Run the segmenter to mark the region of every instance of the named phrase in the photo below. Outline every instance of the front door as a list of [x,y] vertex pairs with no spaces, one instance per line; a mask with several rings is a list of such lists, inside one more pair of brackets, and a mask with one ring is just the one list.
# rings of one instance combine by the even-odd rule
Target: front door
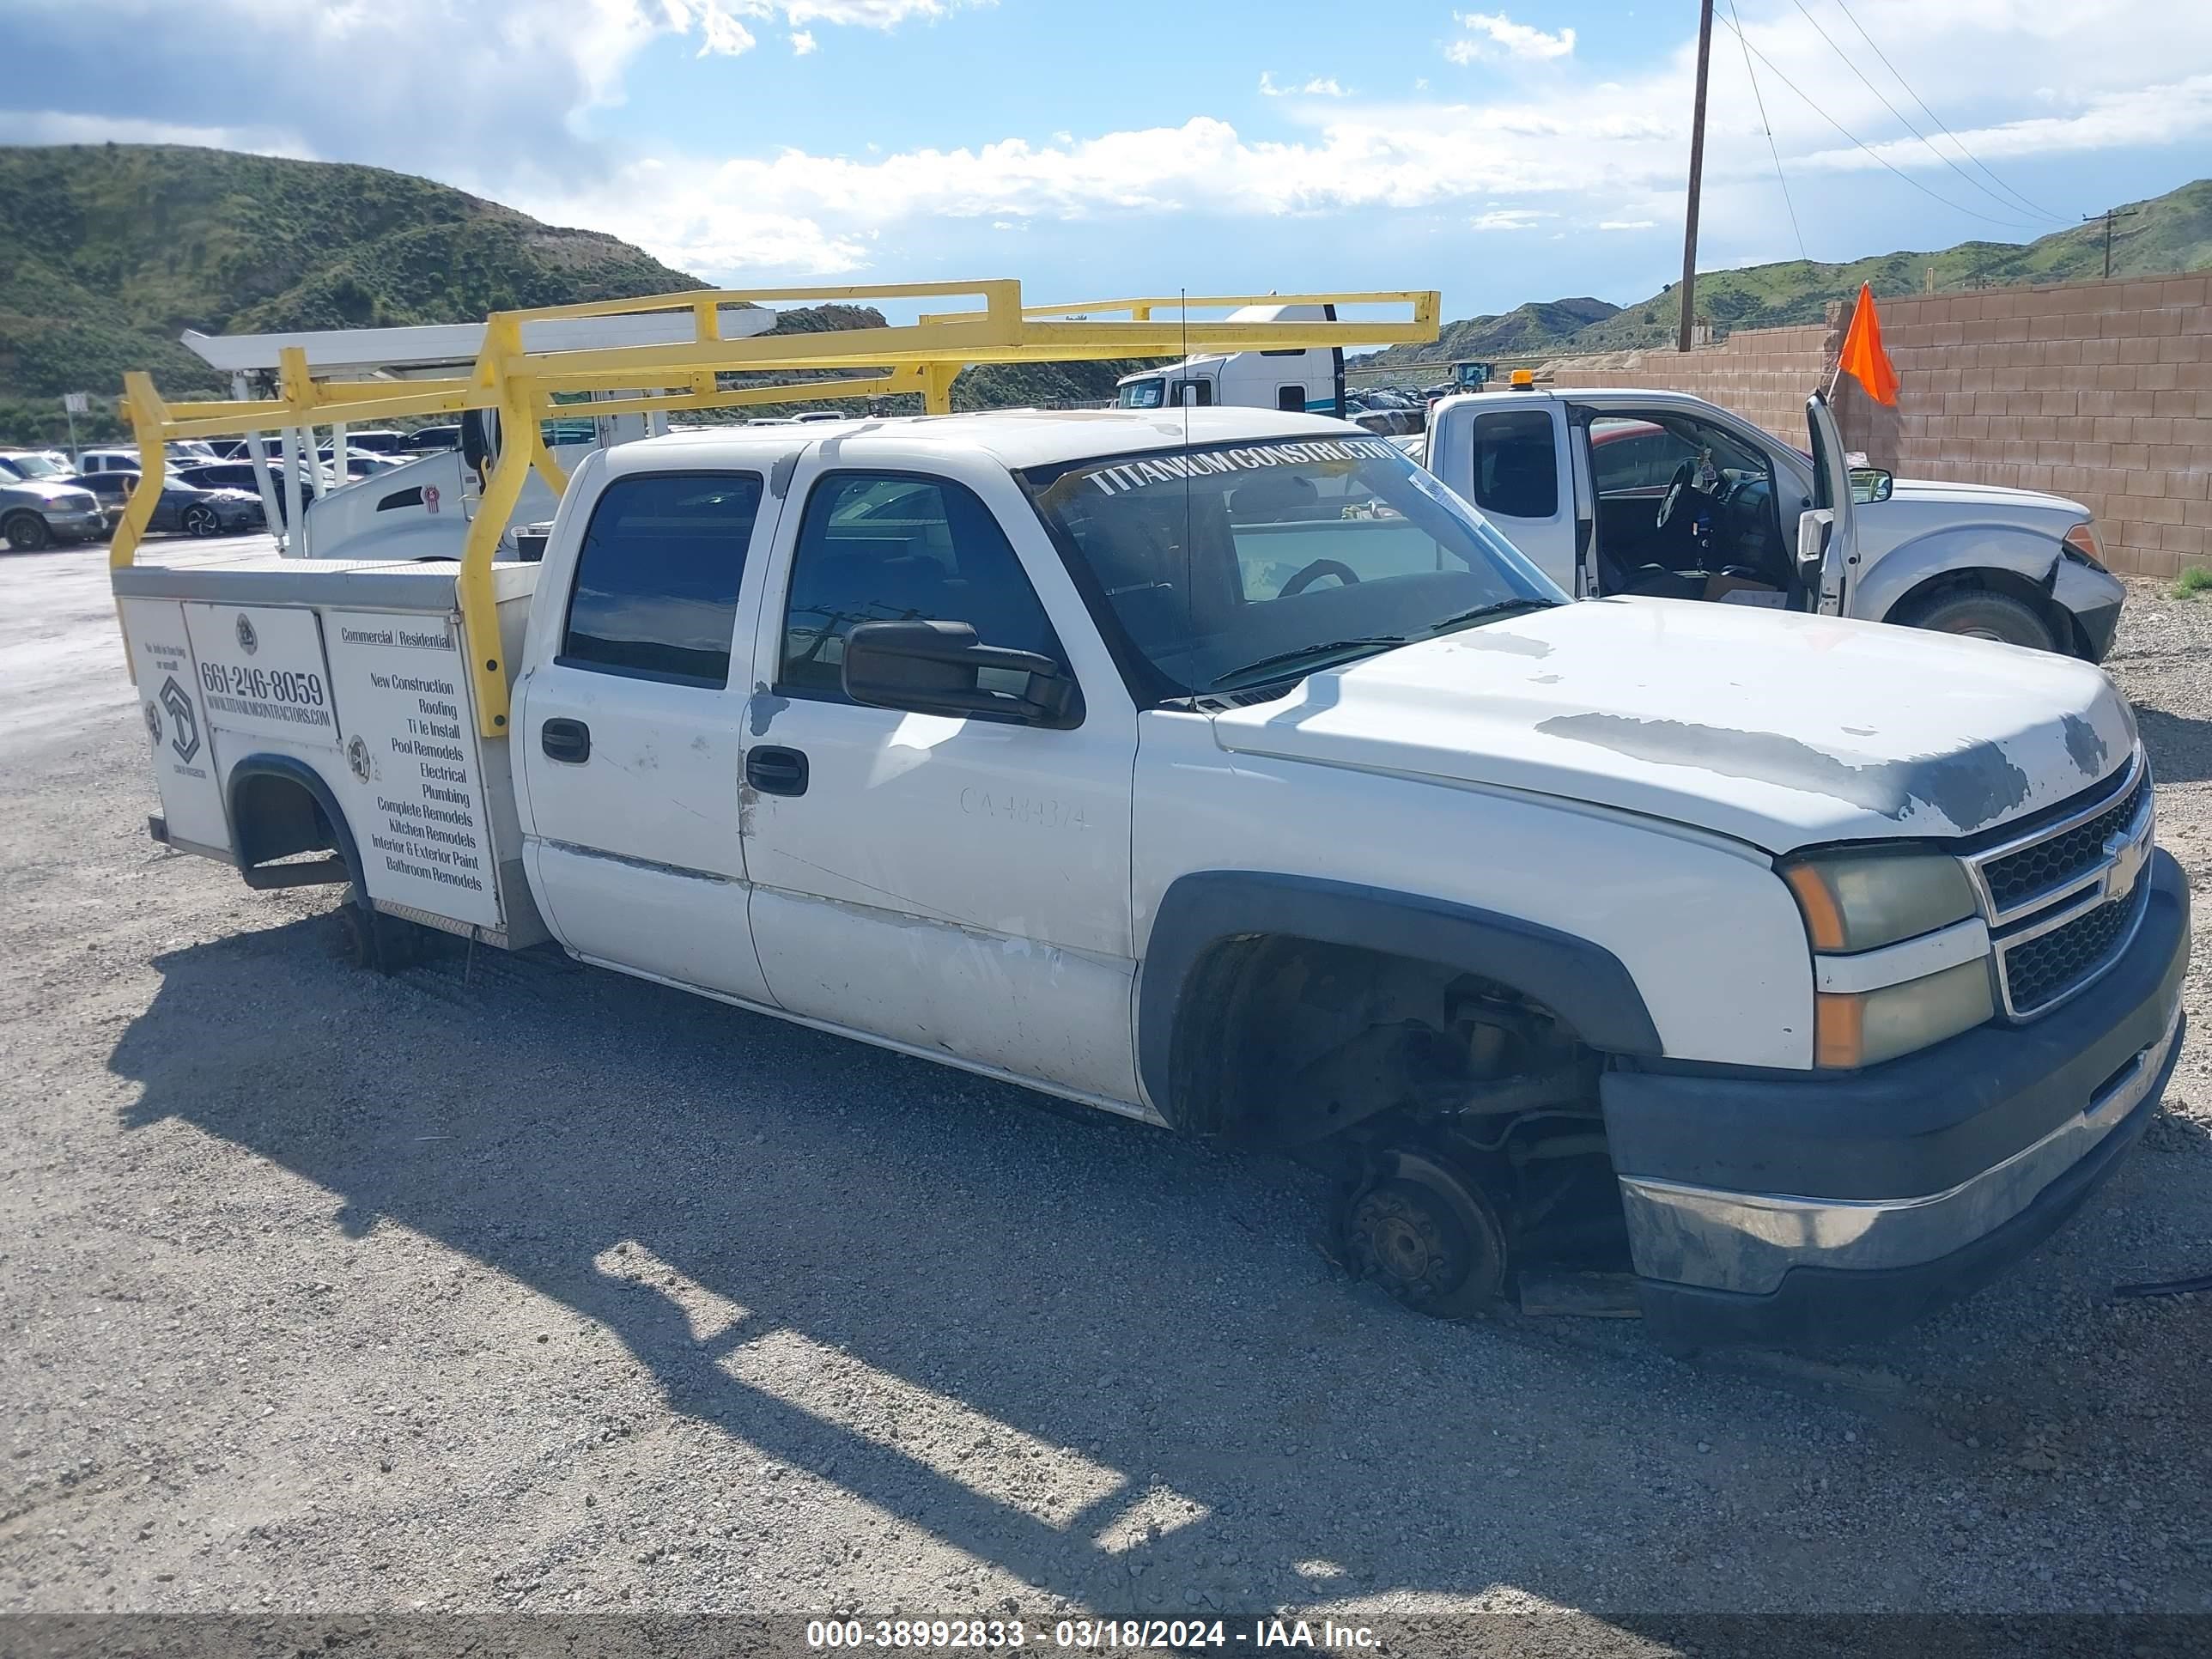
[[1847,459],[1832,408],[1824,396],[1816,392],[1807,402],[1807,416],[1814,474],[1814,504],[1805,518],[1825,520],[1829,526],[1816,584],[1808,583],[1810,608],[1826,615],[1844,615],[1850,577],[1856,567],[1852,495]]
[[[866,441],[845,441],[803,461],[793,485],[762,620],[755,677],[768,684],[749,720],[744,817],[754,934],[775,999],[789,1012],[1115,1103],[1135,1099],[1131,1020],[1130,789],[1135,742],[1134,708],[1036,518],[1002,468],[949,465],[965,479],[870,468]],[[1042,653],[1062,663],[1081,691],[1082,719],[1070,730],[859,706],[841,688],[843,637],[855,623],[899,618],[968,622],[983,643]]]
[[769,541],[774,516],[763,511],[763,477],[755,471],[635,472],[611,480],[593,504],[566,593],[541,593],[532,628],[557,629],[558,651],[532,667],[517,688],[514,725],[531,880],[551,930],[578,957],[757,1002],[769,1000],[748,929],[738,783],[747,689],[742,658],[732,674],[732,650],[741,595],[759,576],[751,546]]

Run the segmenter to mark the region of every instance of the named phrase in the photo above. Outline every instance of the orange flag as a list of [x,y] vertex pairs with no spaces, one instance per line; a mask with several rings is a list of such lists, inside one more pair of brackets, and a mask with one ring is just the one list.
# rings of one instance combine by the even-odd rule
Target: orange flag
[[1882,344],[1880,325],[1870,285],[1863,282],[1838,359],[1838,371],[1849,373],[1857,380],[1870,398],[1882,404],[1893,406],[1897,402],[1899,378]]

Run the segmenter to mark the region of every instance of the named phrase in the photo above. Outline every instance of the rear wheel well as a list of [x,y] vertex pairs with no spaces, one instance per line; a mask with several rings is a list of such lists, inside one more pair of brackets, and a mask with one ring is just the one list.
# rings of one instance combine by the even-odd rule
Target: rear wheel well
[[302,853],[337,850],[337,834],[327,811],[311,789],[295,777],[257,771],[234,779],[232,808],[240,865],[247,868]]

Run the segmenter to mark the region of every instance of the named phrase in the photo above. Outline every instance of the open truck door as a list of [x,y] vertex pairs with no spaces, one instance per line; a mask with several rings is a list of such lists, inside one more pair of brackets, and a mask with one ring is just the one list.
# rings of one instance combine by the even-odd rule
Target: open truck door
[[1846,586],[1855,558],[1852,496],[1847,461],[1832,410],[1824,395],[1816,391],[1807,401],[1807,417],[1814,475],[1814,501],[1799,518],[1796,558],[1797,579],[1804,597],[1804,608],[1823,615],[1844,615]]

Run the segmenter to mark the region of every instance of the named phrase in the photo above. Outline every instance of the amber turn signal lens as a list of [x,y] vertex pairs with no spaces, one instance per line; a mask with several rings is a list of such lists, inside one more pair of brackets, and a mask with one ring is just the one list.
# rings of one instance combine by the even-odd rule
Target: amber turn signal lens
[[1822,1067],[1851,1069],[1860,1066],[1864,1051],[1864,1030],[1865,998],[1856,994],[1817,994],[1815,999],[1814,1064]]
[[1816,951],[1838,951],[1845,948],[1845,930],[1841,911],[1831,890],[1816,868],[1809,865],[1801,864],[1790,866],[1783,873],[1801,909],[1812,945]]

